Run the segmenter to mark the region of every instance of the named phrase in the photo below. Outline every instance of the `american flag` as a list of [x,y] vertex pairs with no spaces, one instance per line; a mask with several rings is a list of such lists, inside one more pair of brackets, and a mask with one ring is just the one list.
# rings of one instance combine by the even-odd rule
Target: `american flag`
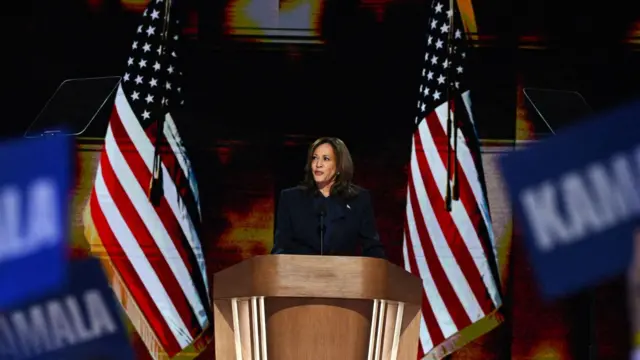
[[[443,357],[497,326],[502,320],[497,310],[502,302],[495,267],[495,248],[477,136],[472,115],[469,91],[464,78],[467,53],[465,34],[458,12],[449,6],[449,0],[434,0],[431,7],[418,105],[417,127],[414,133],[409,170],[403,252],[405,268],[423,279],[424,288],[420,337],[420,353],[430,359]],[[447,209],[447,186],[451,186],[451,208]],[[448,132],[449,115],[458,131]],[[458,181],[458,198],[453,184]],[[448,105],[448,92],[452,96]],[[455,166],[459,166],[456,179]],[[451,38],[451,54],[448,46]],[[457,134],[457,148],[454,139]]]
[[[204,337],[211,327],[210,293],[199,231],[201,217],[198,191],[191,165],[172,115],[183,102],[181,98],[180,44],[182,36],[180,22],[173,7],[164,0],[151,0],[143,14],[141,23],[137,28],[124,74],[118,88],[97,171],[93,190],[85,214],[85,232],[94,252],[101,256],[112,282],[112,287],[134,326],[154,358],[171,357]],[[149,192],[156,155],[161,159],[160,181],[154,183],[162,188],[157,202],[150,201]]]

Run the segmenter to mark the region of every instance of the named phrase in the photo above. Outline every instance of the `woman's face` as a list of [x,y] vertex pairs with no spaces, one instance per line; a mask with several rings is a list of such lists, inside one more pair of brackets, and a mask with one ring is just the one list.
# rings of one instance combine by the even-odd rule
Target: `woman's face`
[[313,153],[311,165],[311,169],[313,176],[318,188],[322,188],[332,183],[335,177],[336,171],[336,166],[337,166],[334,152],[332,147],[329,143],[325,143],[318,146]]

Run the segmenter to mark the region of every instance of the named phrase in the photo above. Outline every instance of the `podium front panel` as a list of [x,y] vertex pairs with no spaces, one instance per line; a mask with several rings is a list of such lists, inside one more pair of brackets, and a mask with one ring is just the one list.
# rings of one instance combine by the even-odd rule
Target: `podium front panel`
[[287,360],[302,359],[317,359],[322,360],[345,359],[366,359],[369,345],[371,322],[371,316],[373,309],[373,302],[367,300],[272,298],[267,300],[267,305],[268,353],[270,358]]
[[422,281],[405,270],[382,259],[355,257],[297,255],[271,255],[254,257],[215,274],[213,292],[216,360],[300,360],[311,359],[415,360],[417,356],[421,315]]
[[415,360],[417,356],[420,315],[419,306],[397,302],[381,300],[364,300],[321,298],[274,298],[253,297],[214,301],[216,360],[296,360],[311,359],[323,360],[346,359],[381,360]]

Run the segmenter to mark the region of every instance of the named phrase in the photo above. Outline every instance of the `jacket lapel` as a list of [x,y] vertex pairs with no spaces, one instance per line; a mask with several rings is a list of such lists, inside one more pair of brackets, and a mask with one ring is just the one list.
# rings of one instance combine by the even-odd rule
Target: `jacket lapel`
[[[334,198],[327,202],[327,214],[324,220],[325,224],[325,231],[324,244],[324,254],[331,252],[334,248],[333,244],[336,244],[336,241],[344,237],[345,226],[347,218],[350,212],[345,202],[338,198]],[[318,212],[318,202],[316,198],[322,195],[317,194],[309,194],[303,197],[305,204],[304,208],[308,209],[306,214],[309,224],[313,224],[309,230],[312,234],[312,238],[316,239],[312,245],[320,251],[319,215]]]
[[328,215],[327,220],[328,223],[331,228],[330,232],[325,239],[325,244],[329,250],[334,249],[333,245],[336,244],[335,240],[340,239],[344,237],[344,226],[346,222],[347,212],[344,203],[340,200],[330,202],[331,208]]
[[[310,239],[315,239],[310,245],[317,249],[317,251],[320,251],[319,217],[318,210],[317,208],[316,195],[307,193],[302,200],[304,203],[303,209],[307,209],[304,215],[306,218],[306,222],[311,226],[307,229]],[[326,244],[326,238],[325,241]]]

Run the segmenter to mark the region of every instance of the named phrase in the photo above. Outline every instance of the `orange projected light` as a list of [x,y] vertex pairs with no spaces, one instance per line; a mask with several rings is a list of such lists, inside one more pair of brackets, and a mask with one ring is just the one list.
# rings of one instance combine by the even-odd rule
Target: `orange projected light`
[[[225,23],[226,27],[226,33],[230,35],[249,37],[256,41],[267,42],[277,42],[283,38],[287,38],[287,42],[295,41],[304,42],[319,42],[320,31],[319,25],[323,9],[324,0],[232,0],[227,7]],[[290,38],[300,38],[295,40]]]
[[121,3],[123,8],[128,11],[143,12],[149,2],[149,0],[120,0]]
[[532,359],[563,360],[571,359],[567,345],[569,345],[565,342],[559,341],[546,341],[537,345],[532,351],[530,355]]
[[266,254],[268,249],[272,247],[273,228],[274,218],[274,198],[262,198],[251,204],[250,212],[244,212],[228,211],[226,214],[227,219],[232,225],[228,230],[222,234],[217,245],[223,252],[226,250],[234,250],[239,254],[241,259],[246,259],[258,255]]
[[630,27],[627,33],[628,41],[629,43],[636,44],[640,44],[640,19],[637,19]]

